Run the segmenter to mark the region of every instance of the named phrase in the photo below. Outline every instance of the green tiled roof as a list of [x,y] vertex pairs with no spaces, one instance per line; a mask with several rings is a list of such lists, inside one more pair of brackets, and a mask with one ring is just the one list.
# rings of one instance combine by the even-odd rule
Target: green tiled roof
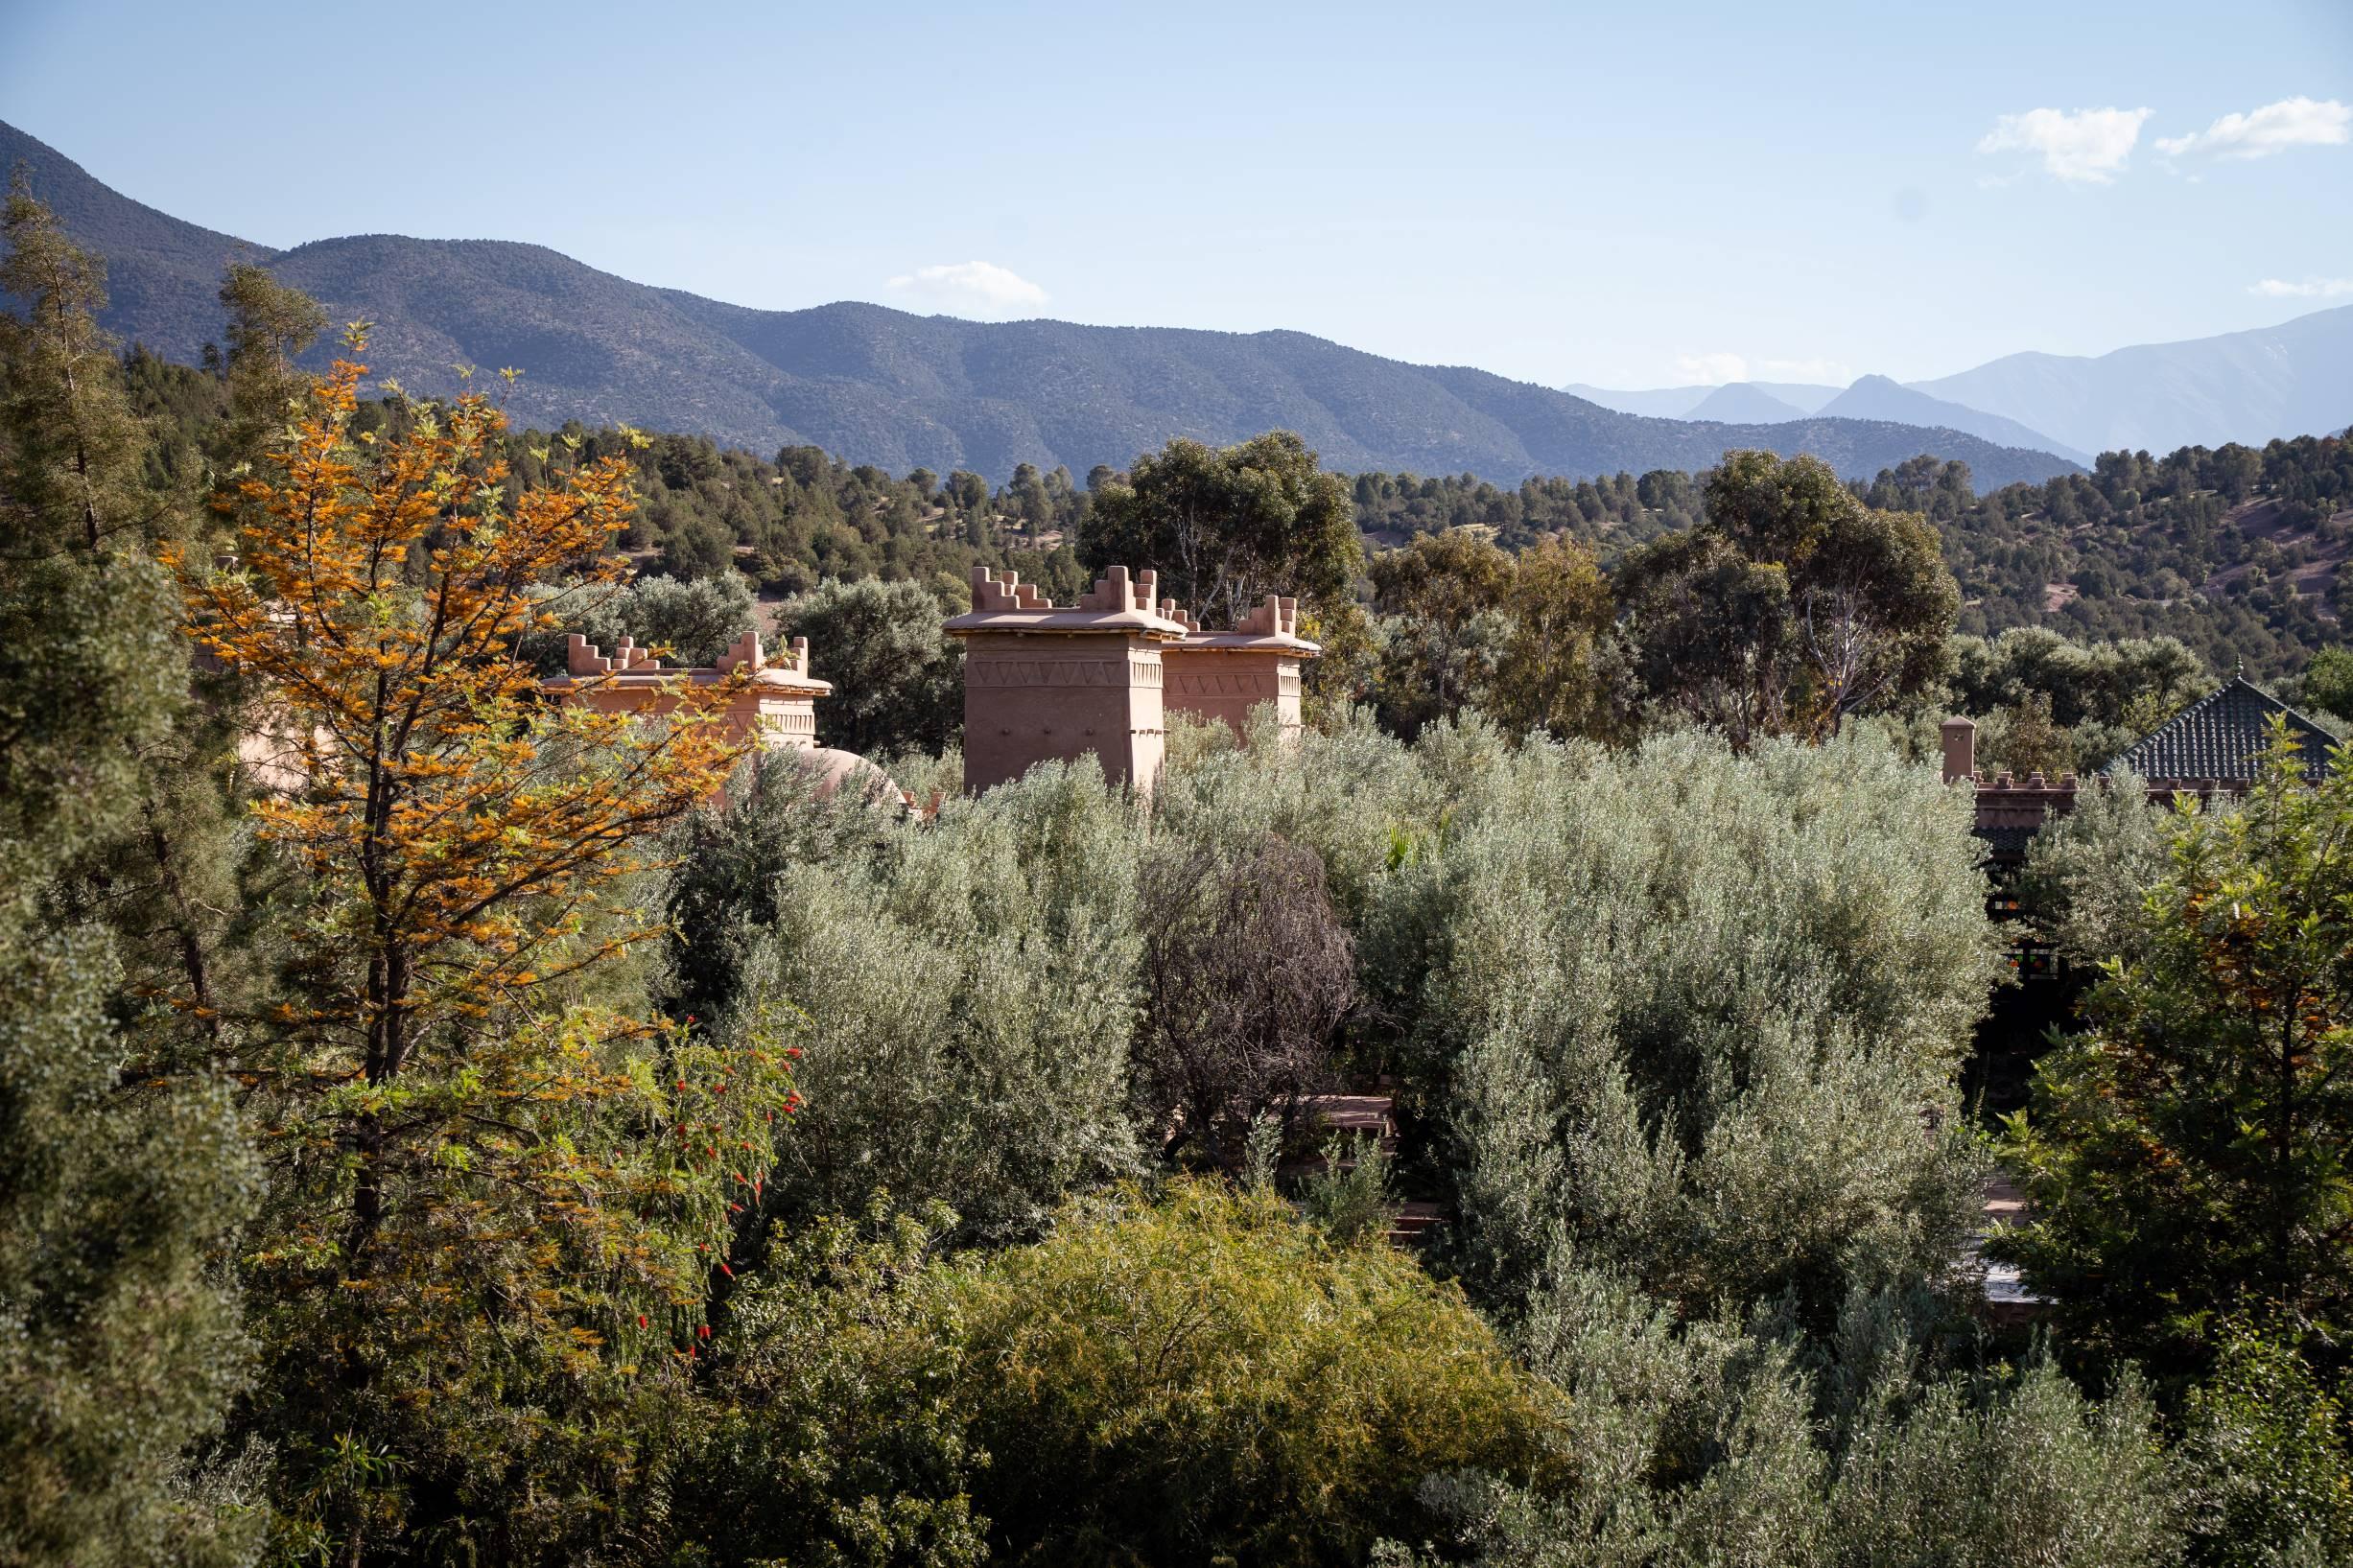
[[2196,703],[2110,761],[2104,772],[2128,766],[2145,780],[2203,780],[2252,783],[2256,773],[2256,759],[2269,744],[2269,730],[2272,715],[2283,714],[2300,746],[2300,763],[2307,776],[2316,778],[2325,769],[2335,739],[2317,724],[2240,676]]

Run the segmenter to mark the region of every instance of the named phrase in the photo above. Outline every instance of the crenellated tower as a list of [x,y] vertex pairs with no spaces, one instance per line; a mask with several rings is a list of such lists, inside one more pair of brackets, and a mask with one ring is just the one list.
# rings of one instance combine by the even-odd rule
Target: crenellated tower
[[665,668],[651,652],[624,636],[608,656],[576,633],[566,639],[567,674],[545,681],[544,689],[560,699],[584,703],[601,712],[666,712],[675,707],[685,691],[725,682],[740,669],[748,670],[749,680],[720,711],[720,717],[736,735],[753,737],[764,749],[816,750],[814,702],[832,693],[832,684],[811,675],[808,639],[796,638],[782,658],[768,659],[757,630],[744,632],[710,667]]
[[1186,637],[1186,627],[1155,604],[1156,573],[1114,566],[1073,606],[1060,607],[1010,571],[1000,579],[986,566],[973,569],[971,611],[947,621],[945,630],[965,642],[964,784],[970,794],[1020,777],[1039,761],[1096,756],[1108,780],[1148,792],[1159,775],[1165,752],[1162,651]]
[[1232,632],[1201,633],[1189,616],[1167,603],[1163,612],[1188,628],[1184,641],[1162,647],[1166,708],[1222,721],[1241,736],[1251,710],[1261,703],[1271,705],[1284,740],[1295,738],[1302,723],[1303,663],[1320,655],[1320,645],[1298,636],[1298,600],[1269,596]]

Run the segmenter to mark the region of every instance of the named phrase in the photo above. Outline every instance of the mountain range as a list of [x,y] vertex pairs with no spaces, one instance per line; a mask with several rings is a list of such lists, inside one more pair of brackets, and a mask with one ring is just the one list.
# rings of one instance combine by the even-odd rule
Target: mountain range
[[1708,467],[1733,446],[1819,454],[1847,476],[1866,477],[1921,452],[1967,461],[1981,485],[2047,478],[2074,466],[2062,456],[1945,429],[1875,418],[1818,417],[1703,425],[1626,413],[1559,391],[1469,368],[1405,364],[1303,334],[1089,326],[1047,320],[983,323],[848,302],[792,311],[753,310],[618,278],[540,246],[358,235],[277,250],[181,221],[118,194],[36,139],[0,123],[0,165],[23,167],[68,234],[106,257],[110,277],[106,327],[167,357],[191,362],[223,332],[218,282],[230,262],[252,261],[321,301],[331,321],[370,321],[370,369],[424,395],[454,390],[456,364],[524,369],[509,412],[528,424],[626,422],[764,450],[803,443],[891,470],[969,468],[1000,480],[1018,463],[1118,466],[1177,435],[1228,444],[1274,427],[1298,431],[1334,469],[1474,473],[1492,480]]
[[2353,305],[2316,311],[2278,325],[2198,339],[2127,347],[2097,357],[2017,353],[1951,376],[1906,384],[1869,374],[1847,387],[1753,382],[1634,390],[1571,384],[1564,391],[1624,412],[1690,420],[1788,421],[1805,417],[1868,419],[1961,430],[1996,444],[2042,449],[2084,464],[2096,451],[2135,450],[2163,454],[2184,446],[2261,445],[2272,438],[2336,432],[2353,421]]

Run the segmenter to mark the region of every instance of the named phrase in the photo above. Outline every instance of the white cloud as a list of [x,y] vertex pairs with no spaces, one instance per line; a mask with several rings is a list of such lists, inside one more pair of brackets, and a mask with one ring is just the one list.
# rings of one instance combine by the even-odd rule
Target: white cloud
[[2300,96],[2264,105],[2247,113],[2224,114],[2202,131],[2173,138],[2158,138],[2153,145],[2170,157],[2202,156],[2225,159],[2254,159],[2275,154],[2295,147],[2342,145],[2353,139],[2353,107],[2336,100],[2318,101]]
[[887,280],[888,289],[909,294],[950,310],[975,310],[994,314],[1045,305],[1049,297],[1044,288],[1002,267],[982,260],[963,263],[928,266]]
[[1680,373],[1689,381],[1709,386],[1718,386],[1748,380],[1747,362],[1743,356],[1727,352],[1678,355],[1676,363]]
[[2266,297],[2286,298],[2331,298],[2353,295],[2353,277],[2329,278],[2308,277],[2298,281],[2266,278],[2249,287],[2249,293]]
[[2035,154],[2051,176],[2072,183],[2109,183],[2124,167],[2152,110],[2111,108],[2068,110],[2039,107],[2021,114],[2003,115],[1976,146],[1980,154],[2016,152]]

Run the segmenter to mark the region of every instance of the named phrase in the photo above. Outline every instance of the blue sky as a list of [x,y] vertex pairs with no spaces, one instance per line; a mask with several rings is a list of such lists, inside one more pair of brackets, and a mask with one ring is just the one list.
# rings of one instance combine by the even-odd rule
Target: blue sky
[[2353,298],[2353,3],[2334,0],[2194,5],[1420,5],[499,6],[187,5],[186,0],[6,0],[0,7],[0,113],[123,192],[181,217],[277,246],[358,231],[533,240],[626,277],[768,309],[854,298],[966,316],[1308,332],[1403,360],[1476,365],[1545,384],[1935,377],[2019,348],[2079,353],[2266,324]]

